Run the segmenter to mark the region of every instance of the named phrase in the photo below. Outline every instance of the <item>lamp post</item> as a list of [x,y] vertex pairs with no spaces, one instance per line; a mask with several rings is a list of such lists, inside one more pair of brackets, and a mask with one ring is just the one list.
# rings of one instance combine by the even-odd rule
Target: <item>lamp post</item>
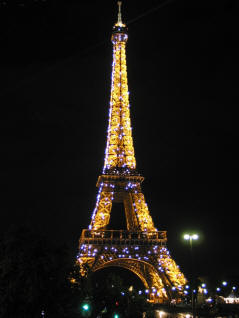
[[193,245],[193,240],[197,240],[199,237],[199,235],[197,234],[185,234],[184,237],[184,239],[189,241],[190,245],[191,261],[191,273],[192,277],[191,290],[191,296],[192,310],[192,314],[193,318],[195,317],[195,313],[194,298],[194,276],[193,259],[193,251],[192,253]]

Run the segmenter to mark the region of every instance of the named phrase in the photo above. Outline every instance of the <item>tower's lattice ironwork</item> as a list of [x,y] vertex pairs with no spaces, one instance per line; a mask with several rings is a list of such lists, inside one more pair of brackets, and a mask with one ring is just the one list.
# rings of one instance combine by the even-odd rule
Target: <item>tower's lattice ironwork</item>
[[[79,242],[79,253],[77,259],[80,265],[81,272],[84,276],[84,264],[88,263],[93,272],[111,266],[118,266],[130,270],[138,276],[148,290],[152,301],[163,302],[172,299],[175,291],[180,295],[185,284],[185,277],[170,255],[166,245],[166,231],[158,231],[155,227],[141,189],[141,184],[144,179],[136,170],[136,166],[131,127],[126,62],[126,43],[128,38],[126,25],[122,23],[121,12],[121,2],[118,2],[119,6],[118,20],[113,29],[112,35],[113,51],[112,80],[107,139],[103,172],[99,177],[97,183],[99,190],[89,229],[83,230]],[[111,230],[107,227],[109,223],[111,210],[113,202],[122,202],[124,206],[127,228],[123,230]]]

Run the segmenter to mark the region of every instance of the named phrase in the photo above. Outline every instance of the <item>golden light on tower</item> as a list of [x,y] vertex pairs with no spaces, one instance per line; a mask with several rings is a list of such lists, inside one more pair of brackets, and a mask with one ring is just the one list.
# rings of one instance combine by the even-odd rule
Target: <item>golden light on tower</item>
[[136,168],[136,162],[134,153],[131,124],[129,106],[129,96],[127,79],[126,56],[126,44],[128,37],[125,24],[122,23],[121,16],[121,12],[119,9],[118,20],[115,26],[114,24],[112,37],[113,49],[112,78],[111,93],[109,115],[109,119],[107,143],[105,154],[104,171],[119,167],[134,169]]
[[[141,188],[144,178],[137,172],[131,125],[126,60],[126,43],[128,38],[126,25],[122,22],[121,11],[121,2],[119,1],[118,21],[114,25],[111,39],[113,44],[113,55],[111,91],[107,137],[103,170],[97,181],[98,193],[95,208],[92,214],[89,230],[82,230],[79,247],[78,261],[82,275],[86,274],[84,264],[88,264],[93,272],[111,266],[117,266],[125,268],[136,274],[141,280],[149,291],[150,301],[161,302],[170,300],[173,296],[175,289],[180,296],[186,282],[185,278],[172,258],[166,247],[166,231],[158,231],[155,227]],[[108,229],[112,207],[113,204],[120,202],[124,204],[127,229],[118,230]]]

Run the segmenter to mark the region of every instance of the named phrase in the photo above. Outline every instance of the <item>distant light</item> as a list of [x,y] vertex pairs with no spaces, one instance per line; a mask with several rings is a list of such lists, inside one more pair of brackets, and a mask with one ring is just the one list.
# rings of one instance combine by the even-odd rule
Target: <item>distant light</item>
[[206,302],[210,302],[209,303],[213,301],[212,298],[208,298],[207,300],[206,298]]
[[204,289],[206,286],[206,284],[204,283],[201,285]]
[[139,289],[138,294],[141,295],[142,293],[141,289],[140,291]]
[[173,285],[172,290],[176,290],[176,286],[175,288]]
[[185,288],[188,289],[189,289],[189,285],[186,285]]
[[122,293],[120,294],[124,296],[126,294],[124,292],[120,292]]
[[236,290],[236,287],[234,286],[231,288],[234,290]]
[[206,294],[208,293],[207,289],[204,289],[203,293],[204,291],[204,294]]
[[189,234],[185,234],[184,237],[185,240],[189,240],[190,239],[190,235]]
[[81,307],[86,311],[90,310],[89,309],[89,305],[87,304],[85,304]]
[[227,282],[225,281],[223,281],[222,284],[223,286],[227,286]]
[[187,295],[188,293],[189,292],[185,290],[184,293],[185,294]]
[[191,234],[185,234],[184,237],[185,240],[193,240],[191,239],[196,240],[200,237],[199,236],[198,234],[194,234],[190,235]]
[[147,289],[146,288],[145,293],[149,293],[149,290]]
[[197,240],[199,237],[199,235],[197,234],[193,234],[192,237],[192,239]]
[[217,286],[216,291],[220,291],[222,289],[218,287]]

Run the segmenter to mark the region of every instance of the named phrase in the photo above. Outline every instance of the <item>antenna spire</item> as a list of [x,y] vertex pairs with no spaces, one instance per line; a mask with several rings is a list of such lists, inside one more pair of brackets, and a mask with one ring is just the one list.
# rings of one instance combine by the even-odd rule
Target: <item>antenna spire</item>
[[117,3],[119,8],[118,13],[118,24],[122,24],[121,8],[122,2],[122,1],[118,1]]

